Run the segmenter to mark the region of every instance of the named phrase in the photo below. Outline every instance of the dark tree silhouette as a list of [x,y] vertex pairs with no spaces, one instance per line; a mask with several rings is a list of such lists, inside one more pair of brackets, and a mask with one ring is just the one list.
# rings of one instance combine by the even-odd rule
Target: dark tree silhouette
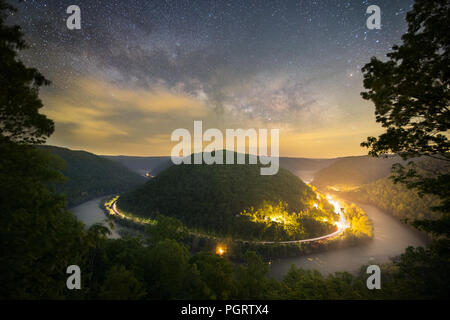
[[73,264],[80,265],[88,276],[89,269],[86,263],[90,250],[96,246],[100,240],[104,240],[106,231],[100,227],[91,228],[87,234],[83,225],[67,210],[64,197],[55,195],[48,187],[49,183],[57,180],[62,177],[54,168],[54,159],[47,153],[36,150],[34,144],[41,143],[53,132],[53,122],[38,112],[42,105],[38,97],[39,86],[50,83],[35,69],[26,67],[17,57],[17,51],[26,47],[19,26],[5,26],[5,18],[16,9],[0,0],[0,181],[0,284],[0,299],[11,298],[22,299],[80,297],[84,292],[70,292],[66,286],[66,268]]
[[370,148],[369,154],[377,157],[391,153],[399,154],[404,160],[416,158],[405,166],[398,164],[393,166],[393,182],[400,182],[418,191],[419,195],[432,194],[439,196],[442,201],[435,209],[445,213],[440,221],[418,221],[414,224],[431,232],[448,235],[450,224],[448,213],[450,209],[450,144],[448,132],[450,125],[449,101],[450,97],[450,34],[448,30],[448,22],[450,18],[450,5],[448,0],[417,0],[412,10],[407,14],[408,32],[402,36],[403,44],[392,48],[392,52],[387,54],[387,61],[382,61],[374,57],[363,67],[364,77],[364,87],[368,90],[362,93],[363,98],[374,102],[376,109],[376,120],[387,130],[377,138],[370,137],[360,145]]
[[376,118],[387,130],[377,138],[370,137],[360,145],[370,148],[369,154],[376,157],[391,153],[398,153],[404,160],[411,159],[406,167],[398,163],[393,166],[393,181],[405,184],[408,188],[417,190],[419,195],[434,194],[440,198],[441,204],[432,209],[441,212],[441,216],[434,220],[415,220],[413,225],[434,235],[433,243],[427,248],[408,248],[395,263],[398,271],[393,274],[394,283],[397,282],[400,295],[405,297],[444,298],[449,297],[450,261],[450,180],[449,169],[450,161],[448,132],[450,125],[450,114],[449,110],[450,86],[449,78],[450,70],[450,35],[448,31],[448,21],[450,17],[450,4],[448,0],[416,0],[414,7],[407,15],[408,31],[402,38],[403,42],[402,46],[394,46],[386,62],[374,58],[363,67],[364,77],[364,86],[368,91],[362,93],[363,98],[373,101],[376,108]]
[[[125,237],[119,240],[106,240],[106,227],[96,225],[85,231],[82,223],[66,210],[64,198],[54,195],[47,185],[60,176],[53,168],[48,153],[38,151],[33,144],[42,143],[53,132],[53,122],[38,112],[42,105],[38,97],[39,86],[49,83],[37,70],[25,67],[17,57],[17,51],[26,48],[19,27],[4,25],[5,19],[13,8],[0,0],[0,233],[0,299],[98,298],[117,299],[159,298],[186,299],[198,298],[205,299],[245,298],[312,299],[416,298],[449,298],[449,241],[440,241],[431,250],[409,248],[393,270],[383,269],[383,290],[367,291],[365,270],[357,277],[347,273],[338,273],[325,277],[318,272],[291,268],[282,281],[266,278],[267,266],[255,253],[246,253],[246,264],[237,269],[224,257],[220,257],[210,252],[201,252],[190,257],[188,247],[170,238],[181,239],[179,233],[180,225],[177,221],[169,220],[159,226],[168,230],[152,230],[159,232],[159,236],[150,237],[145,246],[142,237]],[[444,1],[434,1],[432,6],[426,1],[419,1],[410,19],[422,15],[420,6],[425,7],[423,18],[433,24],[444,21],[434,9],[441,7],[448,17],[448,7],[443,6]],[[66,290],[66,267],[73,264],[79,265],[82,271],[82,290]],[[446,157],[446,148],[427,150],[430,156]],[[448,41],[436,54],[447,55]],[[385,150],[374,145],[377,140],[370,144],[376,153]],[[382,63],[371,61],[375,69],[384,68]],[[447,75],[440,80],[448,80],[448,69],[443,68]],[[446,142],[445,138],[440,138],[432,143]],[[430,111],[429,117],[437,113]],[[390,69],[397,70],[394,64]]]
[[0,135],[4,138],[11,140],[18,143],[43,143],[54,131],[54,122],[38,112],[44,106],[38,96],[39,88],[44,85],[49,85],[50,83],[37,69],[26,67],[18,58],[18,51],[27,48],[26,44],[19,26],[15,25],[11,26],[5,25],[5,20],[11,13],[17,10],[2,0],[0,0]]

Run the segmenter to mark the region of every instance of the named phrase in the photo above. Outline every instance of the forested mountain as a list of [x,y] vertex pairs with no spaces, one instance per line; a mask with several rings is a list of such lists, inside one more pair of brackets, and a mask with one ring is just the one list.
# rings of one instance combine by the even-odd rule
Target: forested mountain
[[155,176],[164,169],[168,167],[172,164],[171,160],[169,156],[157,156],[153,157],[137,156],[126,156],[121,155],[117,156],[101,156],[108,159],[119,163],[131,170],[140,174],[143,175],[147,172]]
[[173,163],[170,157],[168,157],[163,160],[164,161],[158,162],[158,164],[150,169],[150,173],[154,176],[158,175],[160,173],[173,165]]
[[42,151],[48,152],[63,159],[65,164],[60,170],[63,175],[68,179],[65,181],[54,184],[56,192],[66,194],[69,207],[76,205],[93,198],[123,191],[128,190],[148,180],[120,164],[85,151],[78,151],[52,146],[39,146],[38,149]]
[[280,167],[289,170],[295,174],[299,171],[314,171],[322,169],[329,166],[335,162],[339,160],[339,158],[329,159],[312,159],[306,158],[284,157],[280,157]]
[[[150,157],[144,157],[124,156],[101,156],[120,163],[131,170],[142,175],[149,173],[153,176],[159,175],[159,173],[173,165],[170,156]],[[339,160],[341,158],[327,159],[313,159],[289,157],[280,157],[279,160],[280,167],[288,170],[298,176],[302,177],[306,171],[306,176],[312,176],[314,172],[326,167]]]
[[374,205],[383,210],[392,214],[400,219],[407,219],[411,220],[429,218],[433,218],[437,216],[430,208],[439,204],[438,198],[427,195],[422,198],[418,196],[417,192],[407,189],[403,184],[394,184],[390,178],[391,168],[394,163],[405,163],[399,157],[381,158],[375,158],[367,156],[361,157],[350,157],[341,159],[316,173],[313,184],[322,189],[330,188],[340,192],[341,195],[354,201],[364,202]]
[[[275,175],[269,176],[260,175],[260,165],[205,165],[183,165],[171,166],[156,177],[137,189],[122,195],[118,201],[118,207],[126,212],[147,217],[154,217],[158,214],[172,216],[179,219],[189,227],[197,228],[207,232],[256,238],[263,238],[273,240],[282,240],[297,237],[309,236],[311,232],[319,234],[324,234],[330,224],[311,218],[313,214],[325,216],[332,222],[334,213],[333,209],[325,199],[317,208],[313,208],[313,202],[319,202],[314,191],[289,171],[282,169]],[[301,220],[306,224],[310,222],[311,226],[308,230],[295,229],[303,234],[289,234],[283,226],[288,215],[294,216],[292,223],[297,223]]]
[[439,205],[440,202],[437,197],[426,195],[419,197],[416,191],[407,189],[403,184],[394,184],[390,178],[386,177],[371,183],[363,185],[355,190],[344,192],[345,195],[351,199],[372,204],[383,210],[392,214],[398,218],[411,220],[420,219],[433,219],[438,217],[437,213],[432,211],[431,207]]
[[402,163],[400,157],[376,158],[368,156],[358,156],[356,157],[350,157],[342,158],[331,164],[331,165],[320,170],[315,174],[313,184],[321,188],[332,187],[339,189],[352,188],[360,186],[360,185],[370,183],[385,177],[390,174],[391,168],[394,163]]

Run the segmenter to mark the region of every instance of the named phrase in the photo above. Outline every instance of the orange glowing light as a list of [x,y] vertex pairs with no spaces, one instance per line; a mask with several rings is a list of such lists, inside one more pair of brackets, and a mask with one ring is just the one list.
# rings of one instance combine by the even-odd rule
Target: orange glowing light
[[219,245],[216,249],[216,254],[220,255],[221,257],[226,251],[226,249],[224,247],[220,246]]

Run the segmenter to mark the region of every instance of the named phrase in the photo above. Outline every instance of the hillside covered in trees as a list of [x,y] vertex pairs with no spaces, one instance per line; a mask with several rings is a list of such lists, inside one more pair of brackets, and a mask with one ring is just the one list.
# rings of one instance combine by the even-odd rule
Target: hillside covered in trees
[[337,160],[329,166],[322,169],[315,173],[313,184],[322,189],[329,187],[339,190],[350,188],[354,188],[364,184],[370,183],[387,176],[390,172],[393,164],[401,161],[400,157],[379,158],[375,158],[367,156],[360,156],[356,157],[348,157]]
[[[146,157],[126,156],[120,155],[122,156],[101,156],[120,163],[131,170],[140,174],[149,173],[154,176],[157,175],[174,164],[169,156]],[[288,170],[297,175],[299,172],[306,171],[313,172],[324,168],[341,159],[342,158],[326,159],[315,159],[303,158],[283,157],[279,157],[279,163],[280,167]]]
[[53,184],[55,191],[66,195],[68,206],[71,207],[96,197],[125,191],[145,182],[146,178],[138,175],[120,164],[85,151],[78,151],[52,146],[39,146],[38,150],[50,153],[64,160],[62,167],[56,163],[57,169],[67,178],[66,181],[60,182]]
[[[332,207],[325,199],[319,198],[313,190],[292,173],[283,169],[273,176],[260,175],[260,165],[187,165],[183,164],[169,168],[137,189],[122,195],[118,201],[119,210],[146,217],[154,217],[158,214],[172,216],[179,219],[189,227],[210,233],[236,236],[255,239],[278,240],[290,240],[325,234],[334,229],[333,222],[338,218]],[[308,225],[308,228],[299,227]]]
[[[409,189],[402,183],[393,183],[390,169],[392,166],[405,165],[406,161],[402,161],[399,157],[382,158],[362,157],[354,157],[341,160],[317,173],[318,179],[313,182],[323,190],[329,190],[341,196],[350,200],[372,204],[402,220],[406,219],[410,221],[418,219],[436,219],[440,215],[431,207],[440,206],[441,202],[438,197],[428,194],[424,194],[420,196],[417,190]],[[439,172],[448,172],[448,167],[441,161],[435,159],[415,158],[413,162],[415,169],[422,174],[432,177]],[[326,172],[330,175],[327,179],[325,175]],[[363,169],[364,165],[368,166],[366,170]]]
[[378,180],[372,183],[363,185],[354,190],[342,193],[345,197],[374,205],[383,210],[392,214],[399,219],[406,219],[410,220],[421,219],[433,219],[438,217],[437,213],[432,211],[431,207],[439,205],[439,199],[430,195],[426,195],[419,197],[416,191],[407,189],[404,185],[398,184],[394,184],[390,178],[386,177]]
[[300,171],[316,171],[324,168],[329,166],[341,158],[327,159],[318,159],[302,158],[284,157],[280,157],[280,167],[288,170],[295,174]]
[[126,167],[132,171],[138,173],[142,175],[146,173],[150,173],[151,175],[155,176],[165,169],[173,164],[169,156],[156,156],[152,157],[138,156],[122,156],[124,155],[116,156],[102,155],[101,157],[117,162]]
[[[293,268],[280,280],[267,277],[269,266],[255,252],[247,250],[243,264],[235,265],[223,254],[207,250],[192,254],[180,240],[179,233],[181,222],[173,218],[167,223],[157,223],[148,237],[127,237],[115,240],[106,237],[109,231],[106,227],[96,224],[87,229],[66,207],[65,198],[55,194],[48,187],[61,177],[53,168],[48,152],[39,152],[34,145],[44,143],[54,130],[54,122],[38,111],[44,106],[38,97],[39,87],[51,84],[37,69],[25,67],[17,53],[27,47],[19,27],[5,23],[5,19],[15,14],[14,8],[0,0],[0,62],[0,130],[0,255],[0,299],[93,299],[363,299],[450,299],[449,213],[450,201],[448,172],[429,177],[406,173],[406,178],[414,178],[412,182],[402,181],[424,193],[440,197],[442,217],[438,220],[422,221],[425,230],[438,236],[429,247],[409,248],[389,264],[381,266],[382,290],[368,290],[366,283],[367,275],[364,265],[358,275],[342,272],[323,277],[318,271]],[[404,45],[397,47],[387,56],[395,60],[384,62],[374,59],[364,68],[366,89],[374,88],[364,96],[377,102],[377,115],[390,115],[377,119],[406,127],[391,128],[380,139],[368,138],[371,155],[401,150],[414,156],[425,150],[431,156],[440,155],[444,161],[450,161],[448,135],[436,135],[449,129],[449,88],[448,75],[450,39],[447,31],[450,9],[445,0],[416,0],[413,10],[406,16],[409,26]],[[146,197],[140,205],[157,204],[170,200],[184,210],[176,211],[185,221],[194,216],[193,209],[214,217],[224,212],[226,217],[233,217],[232,207],[221,205],[222,196],[229,197],[230,189],[237,192],[236,198],[226,198],[246,204],[252,200],[264,201],[269,194],[276,200],[281,193],[285,202],[292,200],[297,210],[320,209],[309,213],[328,215],[330,209],[305,185],[292,178],[291,174],[282,170],[268,184],[246,169],[253,166],[239,166],[233,172],[221,171],[234,166],[207,167],[203,166],[181,166],[172,168],[150,183],[124,197],[141,194]],[[67,164],[76,163],[78,182],[83,188],[105,181],[102,171],[92,164],[100,161],[88,152],[73,153],[66,149],[46,147],[51,152],[70,159]],[[67,265],[77,265],[82,271],[82,285],[80,290],[68,290]],[[192,197],[202,193],[207,196],[217,196],[213,212],[205,212],[211,201],[206,197],[193,208],[184,196]],[[269,211],[278,211],[269,205],[246,211],[253,217],[264,220]],[[352,216],[350,223],[367,230],[369,226],[355,207],[350,212]],[[425,115],[424,120],[414,127],[409,120]],[[331,308],[335,314],[353,311],[345,308]],[[178,186],[179,199],[172,197],[173,186]],[[101,162],[103,166],[122,171],[108,162]],[[2,304],[19,310],[14,302]],[[102,312],[109,310],[116,312],[119,308],[102,308]],[[164,308],[168,315],[177,308]],[[419,308],[399,308],[403,312]],[[382,182],[375,190],[387,187]],[[392,121],[391,117],[401,117],[400,121]],[[31,311],[37,313],[35,302]],[[70,166],[67,173],[70,179]]]

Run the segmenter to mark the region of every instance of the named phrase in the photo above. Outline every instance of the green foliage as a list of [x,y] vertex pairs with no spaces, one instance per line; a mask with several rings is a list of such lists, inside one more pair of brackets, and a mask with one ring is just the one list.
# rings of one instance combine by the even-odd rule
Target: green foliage
[[123,194],[119,199],[117,203],[119,209],[128,212],[146,217],[154,218],[159,214],[175,217],[180,220],[188,227],[200,230],[207,233],[248,238],[257,238],[261,236],[260,232],[263,226],[258,227],[250,221],[250,217],[239,214],[251,208],[262,208],[266,203],[276,205],[281,201],[288,204],[290,212],[303,212],[310,208],[310,202],[314,200],[316,196],[314,191],[291,173],[283,169],[279,170],[278,174],[271,176],[260,176],[260,165],[183,165],[172,166],[144,185],[133,191]]
[[101,156],[107,159],[112,160],[119,163],[133,171],[142,174],[149,172],[153,176],[157,176],[160,172],[173,165],[171,157],[163,156],[152,157],[134,156]]
[[402,255],[395,264],[398,269],[392,276],[392,282],[396,293],[403,299],[449,299],[450,295],[450,271],[449,267],[450,259],[450,242],[446,240],[435,241],[429,248],[415,248],[409,247]]
[[369,148],[369,154],[376,157],[391,153],[399,154],[404,160],[418,157],[420,161],[410,161],[407,166],[399,163],[393,167],[393,180],[417,191],[419,196],[430,194],[439,198],[440,204],[432,208],[441,212],[441,216],[434,220],[426,219],[414,221],[414,225],[436,236],[436,241],[428,248],[408,249],[397,264],[400,270],[394,279],[400,282],[400,295],[408,297],[444,298],[449,296],[449,265],[450,257],[448,237],[450,233],[450,144],[448,132],[450,125],[450,79],[449,75],[450,57],[450,37],[447,29],[450,16],[450,8],[447,0],[416,0],[413,9],[407,14],[408,30],[402,37],[403,43],[399,46],[394,46],[386,61],[381,61],[374,57],[363,67],[365,92],[361,93],[364,99],[371,100],[375,105],[376,120],[387,130],[378,137],[369,137],[360,145]]
[[[282,286],[281,291],[282,299],[294,300],[315,299],[325,299],[329,298],[329,294],[327,286],[327,280],[316,270],[307,270],[299,269],[292,265],[290,269],[282,281]],[[342,290],[340,293],[342,299],[349,298],[342,294]],[[349,279],[353,279],[350,275]]]
[[151,235],[152,242],[158,242],[165,239],[172,239],[178,241],[182,240],[186,237],[188,232],[186,228],[181,221],[175,218],[162,215],[157,215],[155,224],[150,224],[146,227],[146,231]]
[[93,154],[83,151],[75,151],[65,148],[50,146],[39,146],[39,150],[47,152],[63,159],[66,165],[56,167],[68,180],[58,183],[52,185],[57,193],[67,194],[68,206],[71,207],[84,202],[93,198],[129,190],[146,181],[146,179],[115,162]]
[[[431,159],[424,159],[420,161],[413,161],[409,162],[407,167],[397,164],[393,166],[394,175],[392,177],[394,183],[400,183],[408,188],[417,192],[418,196],[422,198],[426,195],[429,195],[440,200],[435,202],[431,207],[432,211],[444,213],[445,214],[441,217],[442,223],[449,223],[450,217],[450,165],[441,160]],[[440,230],[430,227],[436,223],[427,219],[422,220],[420,219],[413,223],[429,232],[440,234],[445,234],[449,235],[450,229],[444,230]]]
[[[361,93],[363,98],[372,101],[375,105],[376,120],[387,130],[378,137],[369,137],[361,145],[370,149],[369,154],[377,157],[391,153],[399,154],[404,160],[424,156],[439,162],[442,170],[435,171],[437,165],[425,166],[418,170],[416,163],[412,162],[405,168],[402,164],[394,166],[394,181],[403,183],[409,188],[418,190],[420,194],[435,194],[443,201],[437,209],[443,213],[442,223],[450,227],[450,190],[449,186],[450,146],[448,131],[450,127],[450,79],[449,75],[450,55],[450,38],[447,31],[450,9],[446,0],[416,0],[412,11],[407,14],[408,32],[402,36],[403,44],[392,47],[392,52],[387,54],[388,60],[382,61],[374,57],[363,67],[365,92]],[[414,223],[427,231],[448,236],[450,230],[443,229],[437,224],[431,221],[418,221]]]
[[133,273],[121,266],[114,266],[107,272],[106,279],[102,286],[100,290],[99,298],[109,300],[136,300],[140,299],[146,295],[146,292],[144,291],[143,284],[134,277]]
[[439,204],[439,200],[436,196],[428,195],[421,197],[414,191],[408,189],[404,186],[400,184],[394,184],[390,179],[386,177],[370,184],[364,185],[353,191],[345,193],[346,197],[374,205],[386,212],[393,214],[396,217],[400,219],[406,219],[410,221],[418,219],[435,219],[439,217],[437,213],[432,211],[430,208]]
[[223,257],[207,252],[200,252],[192,257],[190,260],[190,264],[195,265],[199,272],[200,279],[205,283],[207,287],[211,289],[211,295],[208,299],[230,299],[233,287],[233,265]]
[[146,271],[146,279],[150,287],[151,298],[175,299],[183,297],[184,279],[186,273],[188,269],[188,263],[189,255],[186,247],[170,239],[159,241],[154,247],[150,249],[149,260],[149,267]]
[[[267,266],[255,253],[247,252],[245,264],[236,268],[225,258],[206,251],[190,256],[187,247],[170,238],[178,238],[179,221],[168,219],[161,222],[160,229],[154,229],[155,236],[145,243],[142,238],[106,239],[108,229],[96,224],[88,230],[66,209],[64,198],[51,192],[47,186],[62,176],[55,169],[55,158],[23,142],[40,143],[53,131],[53,123],[38,113],[41,103],[37,97],[38,87],[47,81],[35,70],[26,68],[17,58],[17,50],[26,47],[18,27],[5,26],[6,11],[12,9],[0,0],[0,56],[1,60],[0,87],[0,222],[0,299],[78,299],[82,298],[125,299],[237,299],[349,299],[378,298],[409,299],[413,298],[442,299],[449,298],[449,239],[441,238],[428,248],[410,248],[393,264],[383,267],[382,289],[369,292],[365,286],[366,274],[355,276],[346,273],[338,273],[326,277],[317,272],[291,268],[282,281],[266,278]],[[145,190],[154,192],[155,198],[144,197],[138,207],[156,209],[164,213],[178,212],[184,220],[196,225],[205,218],[204,228],[229,232],[234,225],[233,217],[245,208],[258,207],[266,201],[288,203],[293,212],[301,212],[309,208],[311,201],[317,201],[314,192],[282,169],[277,176],[261,177],[257,166],[221,166],[211,169],[201,166],[169,168],[161,179],[147,185],[133,195]],[[425,21],[424,33],[412,34],[404,38],[411,41],[425,39],[421,44],[426,50],[443,41],[448,44],[448,34],[440,34],[436,28],[446,26],[448,7],[443,14],[435,13],[446,1],[418,1],[412,14],[407,15],[412,29],[418,30],[418,21]],[[66,289],[66,267],[73,264],[80,265],[83,274],[82,291],[73,292]],[[430,71],[421,78],[433,93],[442,93],[427,81],[438,72],[428,64],[437,60],[435,53],[425,59],[417,58],[425,67],[414,65],[418,71]],[[355,208],[346,208],[347,219],[361,231],[367,226],[360,211]],[[428,194],[432,180],[420,180],[425,184],[419,186]],[[447,186],[439,174],[436,178],[437,186]],[[416,52],[407,48],[398,49],[412,55]],[[226,226],[225,230],[216,229],[222,224]],[[389,85],[396,89],[396,81]]]
[[280,167],[290,171],[294,173],[294,174],[300,171],[316,171],[321,169],[330,165],[336,161],[336,159],[316,159],[300,158],[280,157],[279,159],[280,163]]
[[357,238],[371,238],[373,235],[373,226],[371,222],[363,210],[353,204],[349,205],[345,205],[344,212],[345,217],[349,227],[346,231],[347,233]]
[[314,176],[313,184],[323,189],[329,186],[337,187],[340,190],[344,190],[347,188],[352,188],[378,180],[378,179],[386,177],[390,173],[392,165],[400,160],[398,157],[391,157],[384,159],[378,159],[366,156],[360,157],[349,157],[340,159],[329,166],[316,172]]
[[[253,207],[240,213],[243,216],[248,217],[250,222],[247,228],[249,234],[256,235],[256,239],[262,239],[272,241],[276,241],[297,240],[316,237],[330,233],[334,231],[335,227],[333,223],[337,218],[330,208],[326,207],[328,211],[322,208],[317,208],[311,207],[300,213],[289,212],[287,204],[281,202],[277,205],[273,205],[264,203],[262,207],[256,210]],[[315,204],[320,203],[316,199]]]
[[[94,260],[94,275],[90,280],[91,298],[103,298],[108,291],[108,298],[112,299],[124,297],[123,293],[131,291],[125,280],[130,278],[132,283],[141,288],[138,292],[147,292],[145,298],[158,299],[331,299],[416,299],[420,298],[431,299],[449,297],[448,268],[448,243],[430,251],[422,248],[409,249],[392,263],[381,266],[382,290],[368,290],[366,284],[367,275],[365,265],[357,276],[344,272],[324,276],[317,271],[300,269],[293,266],[281,281],[266,277],[269,267],[255,252],[246,251],[244,263],[236,268],[225,258],[208,252],[201,252],[188,258],[186,247],[171,240],[165,240],[146,247],[143,242],[137,239],[128,239],[108,240],[100,246]],[[120,277],[118,270],[128,270],[125,277]],[[116,292],[113,287],[113,282],[119,288]],[[133,298],[141,298],[140,294]]]
[[245,255],[245,264],[238,267],[235,273],[235,286],[234,290],[235,292],[233,296],[238,299],[247,299],[251,297],[251,299],[267,299],[272,297],[273,291],[273,282],[266,277],[269,270],[268,264],[263,262],[263,261],[259,255],[252,251],[247,251]]
[[449,140],[445,134],[450,126],[450,113],[448,107],[450,98],[448,69],[450,64],[449,44],[450,40],[447,30],[450,13],[447,0],[417,0],[412,10],[407,14],[408,32],[402,36],[403,44],[392,48],[392,52],[387,54],[388,60],[384,62],[373,57],[371,61],[363,67],[364,77],[364,87],[368,90],[362,93],[363,98],[374,102],[376,109],[376,119],[388,130],[377,138],[371,137],[361,145],[371,148],[370,154],[377,156],[383,153],[395,153],[407,157],[415,157],[419,155],[442,155],[449,160]]
[[75,298],[83,295],[85,291],[74,293],[68,292],[66,286],[66,268],[72,264],[83,266],[86,274],[90,273],[88,258],[99,242],[104,240],[104,231],[96,226],[86,232],[83,225],[65,208],[65,199],[52,193],[46,186],[62,177],[55,169],[56,158],[35,149],[30,143],[42,143],[53,131],[53,122],[39,113],[42,103],[38,97],[39,87],[50,83],[35,69],[27,68],[18,58],[18,51],[26,47],[19,26],[5,26],[5,19],[14,9],[0,0],[0,155],[0,233],[0,299],[44,299]]
[[5,21],[10,12],[16,11],[12,6],[1,0],[0,5],[0,113],[0,135],[5,138],[17,143],[42,143],[54,132],[54,126],[53,121],[49,120],[46,116],[39,113],[39,109],[44,106],[38,96],[40,86],[51,84],[37,69],[27,67],[19,60],[18,55],[19,50],[27,49],[27,45],[23,39],[23,34],[18,25],[6,25]]
[[[65,208],[65,198],[53,194],[47,189],[46,184],[61,176],[52,169],[52,163],[48,155],[39,152],[31,146],[15,144],[0,138],[0,153],[4,156],[0,158],[0,281],[2,285],[0,291],[0,298],[60,298],[66,296],[65,280],[67,276],[65,272],[67,267],[72,264],[83,265],[86,261],[87,255],[93,243],[85,232],[83,225],[69,212]],[[96,232],[92,231],[94,237]]]

